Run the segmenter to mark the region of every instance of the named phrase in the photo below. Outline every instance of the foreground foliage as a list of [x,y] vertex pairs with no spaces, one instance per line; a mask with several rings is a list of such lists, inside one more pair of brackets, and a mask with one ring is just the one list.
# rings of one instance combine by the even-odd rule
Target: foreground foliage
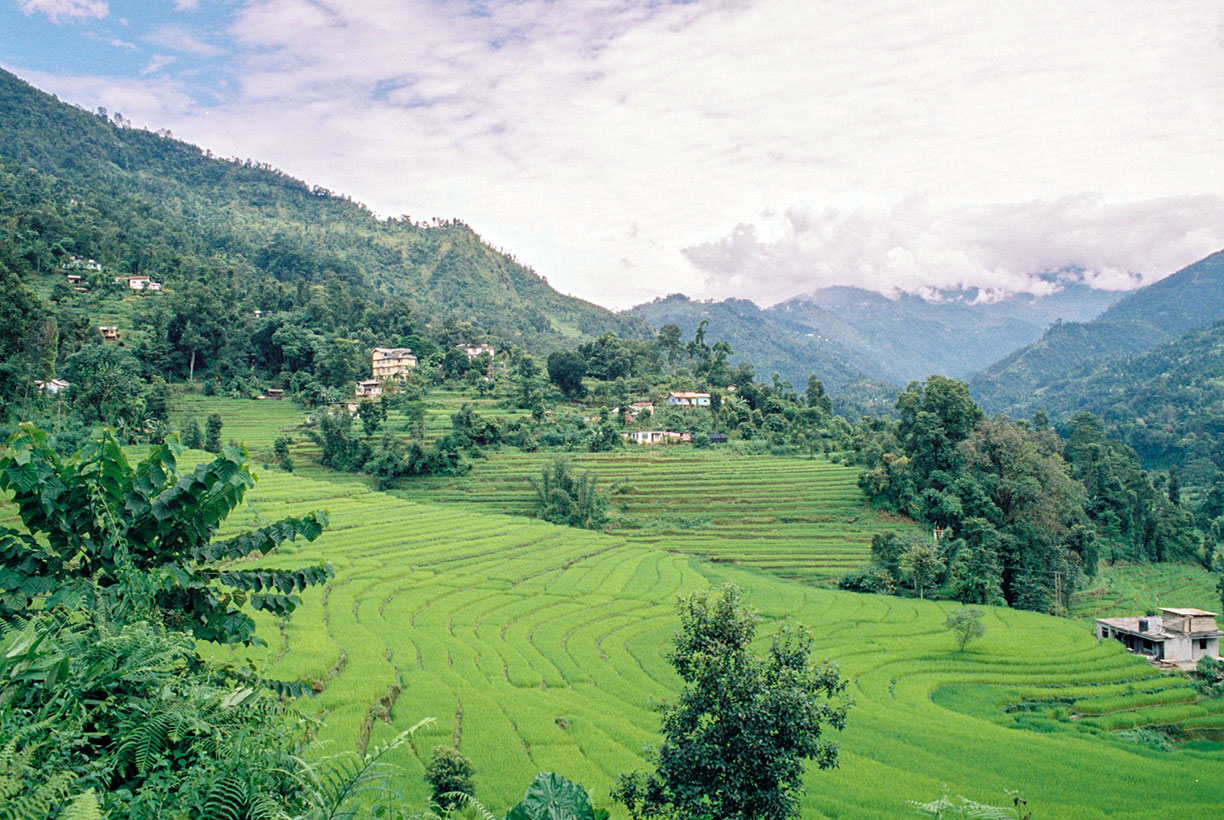
[[767,658],[759,658],[749,651],[757,629],[757,616],[744,608],[741,590],[727,585],[716,598],[700,592],[681,601],[681,625],[669,660],[686,685],[677,698],[661,707],[663,740],[654,773],[623,775],[612,795],[626,805],[634,818],[692,818],[782,820],[798,816],[804,762],[814,760],[821,770],[837,766],[838,743],[822,738],[824,728],[843,730],[850,704],[837,665],[827,662],[818,666],[810,662],[811,640],[804,629],[786,627],[774,638]]

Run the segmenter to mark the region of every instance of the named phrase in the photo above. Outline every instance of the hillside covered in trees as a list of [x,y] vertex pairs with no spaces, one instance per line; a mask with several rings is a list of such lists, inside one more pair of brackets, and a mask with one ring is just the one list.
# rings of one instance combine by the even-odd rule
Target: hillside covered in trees
[[405,216],[381,220],[360,204],[251,160],[223,159],[169,136],[129,127],[119,114],[91,113],[63,103],[0,70],[0,244],[7,245],[8,267],[16,263],[40,273],[70,255],[93,259],[121,274],[148,274],[170,287],[191,282],[234,289],[248,308],[267,310],[288,302],[308,303],[311,287],[320,286],[350,302],[398,302],[431,322],[462,321],[503,342],[544,353],[565,343],[612,331],[634,338],[647,333],[643,323],[557,292],[527,266],[485,244],[474,230],[458,220],[419,222]]
[[1005,411],[1021,417],[1045,406],[1045,387],[1072,377],[1082,368],[1105,357],[1136,356],[1189,332],[1212,324],[1224,317],[1224,252],[1215,253],[1158,282],[1134,292],[1088,323],[1059,323],[1047,331],[1039,341],[1011,353],[969,381],[974,395],[990,411]]

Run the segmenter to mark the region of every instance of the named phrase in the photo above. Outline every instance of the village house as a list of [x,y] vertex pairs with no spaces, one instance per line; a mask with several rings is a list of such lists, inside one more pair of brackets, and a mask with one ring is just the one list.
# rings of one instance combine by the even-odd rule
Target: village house
[[667,431],[634,431],[626,435],[633,443],[643,445],[669,444],[685,442],[691,442],[692,438],[691,434],[687,432]]
[[464,352],[469,360],[474,359],[483,354],[488,354],[492,359],[496,354],[496,349],[491,345],[486,343],[477,345],[463,344],[456,345],[458,349]]
[[77,285],[81,284],[82,280],[82,275],[71,273],[67,273],[66,276],[67,283],[70,285]]
[[99,331],[104,341],[117,341],[120,336],[118,328],[115,326],[100,326]]
[[1095,619],[1097,640],[1115,639],[1123,643],[1130,652],[1147,655],[1152,661],[1166,665],[1193,666],[1204,656],[1219,658],[1219,640],[1222,635],[1215,620],[1216,613],[1198,609],[1162,608],[1160,616]]
[[284,399],[284,390],[277,388],[268,388],[264,390],[263,394],[260,398],[266,399],[279,400]]
[[60,392],[67,389],[70,385],[67,381],[59,378],[54,378],[46,381],[40,380],[35,382],[36,386],[41,389],[52,395],[58,394]]
[[84,258],[75,255],[71,255],[63,266],[66,269],[96,271],[102,271],[102,265],[97,260]]
[[359,398],[377,398],[381,396],[383,392],[382,387],[378,379],[369,379],[357,382],[356,387],[356,396]]
[[154,281],[147,275],[132,275],[116,277],[114,281],[118,284],[125,284],[131,290],[156,292],[162,289],[161,283]]
[[666,403],[670,406],[687,408],[692,407],[709,407],[711,397],[709,393],[703,392],[696,392],[682,391],[669,393],[666,399]]
[[375,347],[372,354],[372,372],[374,380],[403,378],[409,371],[417,366],[418,359],[409,348],[393,348]]
[[649,415],[653,415],[654,410],[654,406],[653,402],[647,401],[638,401],[630,403],[628,411],[629,416],[636,418],[643,413]]

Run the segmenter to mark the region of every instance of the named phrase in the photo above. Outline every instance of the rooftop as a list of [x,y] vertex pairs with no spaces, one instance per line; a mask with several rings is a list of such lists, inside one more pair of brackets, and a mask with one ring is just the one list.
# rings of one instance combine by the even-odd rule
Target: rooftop
[[[1161,619],[1154,616],[1120,618],[1099,618],[1095,621],[1117,630],[1123,631],[1154,640],[1161,641],[1173,638],[1185,638],[1189,636],[1196,638],[1219,636],[1224,636],[1219,630],[1187,632],[1178,630],[1166,630]],[[1148,627],[1144,630],[1140,629],[1140,620],[1146,621]],[[1193,612],[1201,612],[1201,610],[1187,610]]]
[[1189,608],[1162,608],[1161,612],[1170,613],[1179,616],[1202,617],[1216,617],[1217,613],[1199,609]]

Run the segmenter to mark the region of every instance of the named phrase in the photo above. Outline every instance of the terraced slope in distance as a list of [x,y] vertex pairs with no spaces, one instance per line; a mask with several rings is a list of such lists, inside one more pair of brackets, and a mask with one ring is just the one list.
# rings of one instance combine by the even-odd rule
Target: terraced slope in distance
[[532,483],[552,458],[567,457],[577,471],[590,471],[604,488],[611,489],[611,532],[633,542],[763,569],[782,576],[814,582],[823,581],[868,562],[872,534],[901,528],[919,532],[917,524],[869,506],[857,484],[859,469],[833,463],[823,458],[744,456],[719,448],[704,451],[679,445],[674,447],[629,447],[615,452],[592,454],[525,453],[506,450],[476,464],[469,476],[413,480],[394,494],[431,503],[464,503],[483,510],[525,515],[533,513],[535,493]]
[[673,608],[676,596],[726,581],[737,582],[766,617],[766,633],[778,618],[792,617],[813,629],[817,655],[840,661],[857,702],[843,740],[841,769],[809,774],[804,818],[871,818],[906,815],[903,799],[928,799],[944,789],[987,802],[1003,802],[1005,788],[1021,789],[1042,819],[1209,817],[1218,811],[1224,754],[1207,742],[1163,754],[1117,739],[1102,726],[1064,714],[1039,717],[1002,710],[1019,696],[1078,701],[1134,697],[1133,706],[1176,711],[1180,720],[1216,721],[1219,713],[1186,701],[1183,689],[1111,641],[1099,646],[1082,622],[1001,609],[989,611],[986,636],[961,654],[940,624],[954,604],[840,593],[600,535],[475,510],[466,505],[431,505],[270,471],[232,521],[235,527],[319,507],[330,509],[334,524],[320,540],[269,559],[286,566],[327,558],[338,572],[326,590],[308,592],[306,604],[281,632],[270,618],[261,623],[270,645],[255,655],[265,672],[284,677],[312,677],[327,687],[305,706],[322,712],[333,748],[352,748],[367,732],[375,743],[428,715],[440,720],[398,758],[423,805],[422,761],[433,744],[456,739],[477,766],[478,797],[498,811],[514,802],[535,771],[554,769],[585,783],[603,804],[615,774],[642,764],[641,748],[656,740],[657,719],[648,704],[677,690],[664,656],[678,622]]

